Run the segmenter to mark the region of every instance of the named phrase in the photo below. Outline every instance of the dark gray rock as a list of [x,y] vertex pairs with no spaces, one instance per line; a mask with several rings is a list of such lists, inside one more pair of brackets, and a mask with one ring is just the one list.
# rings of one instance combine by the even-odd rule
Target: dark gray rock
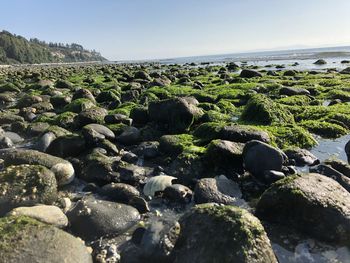
[[312,153],[305,149],[295,148],[291,148],[284,151],[288,158],[295,161],[296,166],[303,166],[308,165],[310,166],[315,165],[320,163],[319,159],[314,155]]
[[247,143],[246,144],[243,150],[243,160],[245,169],[250,172],[255,176],[260,179],[264,179],[264,172],[270,170],[281,171],[283,165],[288,159],[286,155],[282,151],[267,144],[262,142],[253,140]]
[[134,187],[130,185],[122,183],[113,183],[105,185],[101,188],[100,194],[105,196],[109,198],[111,200],[117,202],[126,203],[126,204],[130,202],[134,197],[139,197],[140,195],[139,191]]
[[70,222],[72,231],[77,235],[85,240],[91,241],[106,236],[114,236],[122,233],[137,223],[140,218],[139,212],[133,207],[123,204],[101,200],[97,200],[92,197],[84,197],[82,200],[78,201],[74,208],[67,214]]
[[249,78],[258,77],[262,77],[262,74],[259,72],[254,70],[244,69],[243,69],[240,74],[240,77],[243,78]]
[[117,141],[125,145],[132,145],[137,144],[140,140],[141,136],[140,135],[140,130],[135,127],[129,126],[131,127],[126,127],[122,133],[116,138]]
[[56,156],[64,158],[70,156],[77,156],[83,152],[86,149],[85,140],[82,136],[72,134],[72,135],[61,136],[53,140],[50,144],[46,150],[46,153]]
[[227,126],[221,129],[219,133],[219,135],[220,139],[244,143],[248,142],[252,140],[256,140],[268,143],[270,142],[270,138],[268,134],[266,132],[253,129],[252,128],[239,125],[234,125],[230,126]]
[[191,189],[183,185],[179,184],[173,184],[173,185],[166,187],[163,194],[164,198],[165,198],[171,202],[179,203],[184,204],[191,202],[192,196],[193,194]]
[[198,107],[185,98],[174,98],[150,103],[148,109],[149,115],[151,120],[165,125],[167,129],[171,132],[177,133],[187,131],[194,121],[200,117],[203,113]]

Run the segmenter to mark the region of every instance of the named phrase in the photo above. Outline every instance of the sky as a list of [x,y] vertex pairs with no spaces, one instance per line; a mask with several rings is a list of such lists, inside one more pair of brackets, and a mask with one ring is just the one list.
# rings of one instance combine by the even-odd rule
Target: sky
[[27,38],[35,37],[48,42],[78,43],[89,49],[94,49],[110,60],[127,60],[168,58],[203,55],[232,53],[252,51],[315,47],[350,45],[350,0],[187,0],[30,0],[1,0],[0,30],[6,30]]

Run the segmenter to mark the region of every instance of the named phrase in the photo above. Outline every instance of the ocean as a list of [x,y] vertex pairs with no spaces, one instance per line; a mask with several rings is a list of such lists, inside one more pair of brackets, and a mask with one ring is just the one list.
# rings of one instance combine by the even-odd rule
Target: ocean
[[[242,53],[222,54],[218,55],[200,56],[184,57],[164,59],[141,61],[129,61],[117,62],[120,63],[134,63],[151,62],[169,65],[170,64],[188,64],[192,63],[201,64],[221,64],[229,62],[234,62],[239,65],[246,64],[271,69],[278,69],[280,65],[284,65],[286,69],[291,68],[298,70],[319,70],[331,68],[342,69],[350,66],[350,64],[340,63],[344,60],[350,60],[350,46],[343,46],[341,47],[315,48],[309,49],[282,50],[280,51],[268,51],[256,52]],[[324,65],[315,65],[314,62],[318,59],[325,59],[328,63]],[[296,61],[300,65],[293,65]]]

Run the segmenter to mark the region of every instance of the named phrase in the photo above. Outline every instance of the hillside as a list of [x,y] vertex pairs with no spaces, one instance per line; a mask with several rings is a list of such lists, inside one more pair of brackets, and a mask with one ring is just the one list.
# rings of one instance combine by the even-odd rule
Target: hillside
[[55,62],[76,62],[99,61],[105,61],[106,59],[102,57],[100,53],[84,49],[81,45],[73,43],[72,44],[54,43],[46,43],[45,41],[41,41],[36,38],[28,40],[22,36],[16,35],[6,31],[0,31],[0,64],[19,64],[17,63],[26,64],[44,63]]

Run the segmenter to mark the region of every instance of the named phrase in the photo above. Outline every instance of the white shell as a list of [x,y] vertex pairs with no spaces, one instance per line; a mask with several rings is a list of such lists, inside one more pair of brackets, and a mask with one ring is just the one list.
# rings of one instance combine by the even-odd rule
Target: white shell
[[169,176],[165,175],[161,175],[150,178],[148,181],[145,185],[143,189],[143,193],[147,196],[150,196],[153,197],[157,191],[162,191],[167,187],[171,185],[172,185],[172,180],[176,179],[176,177]]

